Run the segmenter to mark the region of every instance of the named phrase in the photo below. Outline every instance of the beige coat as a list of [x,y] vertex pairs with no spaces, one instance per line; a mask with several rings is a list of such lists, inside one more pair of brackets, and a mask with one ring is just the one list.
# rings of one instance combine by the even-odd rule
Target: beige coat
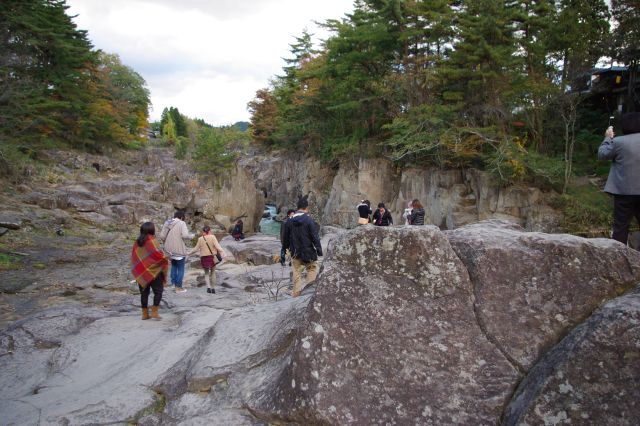
[[[218,241],[215,235],[210,234],[208,235],[199,237],[196,245],[189,253],[189,255],[196,254],[199,250],[199,256],[209,256],[214,255],[218,253],[224,254],[223,250]],[[206,242],[204,241],[206,237]],[[207,245],[208,242],[209,248]],[[209,249],[210,246],[211,252]]]
[[171,256],[187,256],[187,248],[183,240],[192,238],[192,236],[189,232],[186,223],[179,219],[173,218],[175,219],[168,220],[163,226],[160,237],[164,242],[164,250]]

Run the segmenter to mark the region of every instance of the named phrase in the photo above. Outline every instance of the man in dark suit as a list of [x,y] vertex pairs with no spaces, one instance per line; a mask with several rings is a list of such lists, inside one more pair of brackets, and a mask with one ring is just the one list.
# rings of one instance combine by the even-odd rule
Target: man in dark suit
[[603,160],[611,160],[612,162],[608,178],[604,190],[614,196],[613,230],[612,238],[627,245],[630,224],[634,216],[640,225],[640,113],[627,113],[622,116],[621,126],[624,136],[616,137],[611,126],[605,131],[605,138],[598,151],[598,159]]

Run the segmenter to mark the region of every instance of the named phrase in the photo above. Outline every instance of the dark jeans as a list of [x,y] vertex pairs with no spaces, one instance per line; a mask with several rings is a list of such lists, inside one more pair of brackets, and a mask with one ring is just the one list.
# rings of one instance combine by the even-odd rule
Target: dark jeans
[[153,290],[154,295],[153,302],[153,306],[159,306],[162,298],[163,288],[163,275],[161,272],[155,279],[144,288],[142,288],[139,284],[139,288],[141,296],[141,308],[148,308],[148,299],[150,294],[150,290]]
[[178,288],[182,288],[183,284],[183,280],[185,269],[186,258],[183,258],[179,260],[171,259],[171,273],[170,271],[171,279],[171,284],[175,285]]
[[628,240],[629,228],[631,222],[634,216],[640,225],[640,195],[614,195],[614,217],[612,238],[626,245]]

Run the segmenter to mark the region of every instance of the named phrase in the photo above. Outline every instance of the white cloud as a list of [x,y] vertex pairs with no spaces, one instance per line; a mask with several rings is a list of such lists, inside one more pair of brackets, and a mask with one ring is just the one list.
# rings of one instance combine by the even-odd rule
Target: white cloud
[[216,126],[250,118],[245,106],[259,89],[267,86],[270,78],[281,72],[283,64],[282,58],[289,56],[289,44],[307,28],[318,37],[325,38],[327,34],[316,27],[313,21],[323,22],[329,19],[337,19],[352,10],[352,0],[325,0],[321,2],[312,0],[183,0],[179,2],[167,0],[110,0],[67,0],[70,15],[77,14],[75,21],[79,28],[88,30],[90,38],[96,47],[111,53],[119,54],[123,62],[139,72],[148,83],[153,104],[152,119],[157,119],[165,107],[175,106],[185,115],[202,118]]

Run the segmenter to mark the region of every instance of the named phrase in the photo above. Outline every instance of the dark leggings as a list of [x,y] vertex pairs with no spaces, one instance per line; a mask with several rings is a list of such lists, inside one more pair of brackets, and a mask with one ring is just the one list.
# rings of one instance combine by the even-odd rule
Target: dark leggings
[[148,308],[148,300],[151,288],[154,294],[153,301],[153,306],[159,306],[160,302],[162,298],[163,288],[163,275],[161,272],[155,279],[144,288],[139,285],[139,288],[141,296],[141,308]]

